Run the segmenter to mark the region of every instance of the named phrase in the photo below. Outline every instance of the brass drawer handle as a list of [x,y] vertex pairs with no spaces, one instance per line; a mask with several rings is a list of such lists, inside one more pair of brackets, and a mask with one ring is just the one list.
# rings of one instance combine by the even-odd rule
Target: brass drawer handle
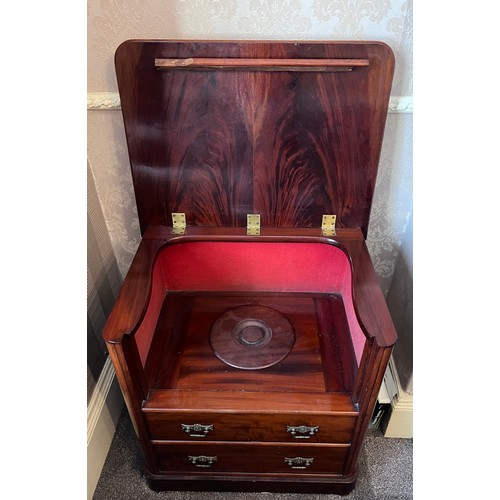
[[202,456],[188,456],[189,461],[194,465],[197,467],[202,467],[206,468],[211,467],[216,461],[217,463],[217,456],[206,456],[200,455]]
[[294,438],[299,439],[308,439],[312,436],[319,431],[319,426],[308,426],[302,425],[300,426],[287,426],[287,432],[291,433]]
[[289,458],[285,457],[284,461],[288,465],[293,469],[305,469],[311,465],[314,461],[314,458],[307,458],[299,457]]
[[207,433],[214,430],[214,426],[210,424],[209,425],[195,424],[181,424],[181,429],[185,432],[191,437],[206,437]]

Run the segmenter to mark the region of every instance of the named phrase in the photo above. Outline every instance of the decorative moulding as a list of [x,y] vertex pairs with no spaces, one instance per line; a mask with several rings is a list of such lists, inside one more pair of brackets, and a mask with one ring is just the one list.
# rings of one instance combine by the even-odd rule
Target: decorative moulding
[[120,109],[120,100],[118,92],[88,92],[87,95],[87,109],[102,110],[115,110]]
[[389,101],[389,105],[388,112],[391,113],[413,113],[413,96],[391,96]]
[[[120,109],[120,100],[118,92],[89,92],[87,95],[87,110],[116,110]],[[413,96],[391,96],[390,98],[388,112],[391,113],[413,113]]]

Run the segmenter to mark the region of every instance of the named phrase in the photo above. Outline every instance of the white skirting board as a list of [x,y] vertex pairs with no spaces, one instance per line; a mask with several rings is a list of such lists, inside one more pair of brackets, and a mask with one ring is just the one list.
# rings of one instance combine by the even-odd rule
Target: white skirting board
[[380,403],[390,403],[391,407],[388,414],[384,418],[382,422],[382,429],[385,437],[400,438],[413,438],[413,395],[405,392],[401,387],[394,362],[391,356],[384,378],[378,399]]
[[87,500],[92,499],[98,481],[115,432],[116,426],[124,405],[123,399],[110,358],[108,357],[88,405],[87,413]]

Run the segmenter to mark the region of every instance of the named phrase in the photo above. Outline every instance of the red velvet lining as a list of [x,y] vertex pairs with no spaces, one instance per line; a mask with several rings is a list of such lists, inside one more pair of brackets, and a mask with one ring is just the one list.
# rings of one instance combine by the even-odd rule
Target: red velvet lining
[[152,338],[155,323],[159,314],[165,290],[212,291],[233,291],[342,293],[356,356],[359,364],[366,338],[362,332],[356,319],[352,302],[351,283],[351,269],[348,258],[344,252],[333,245],[320,243],[258,242],[215,242],[195,241],[170,245],[164,248],[158,257],[153,274],[153,288],[149,306],[142,324],[136,334],[136,340],[143,365],[144,365]]
[[167,289],[174,290],[296,292],[340,292],[346,277],[350,272],[349,262],[345,254],[338,248],[329,244],[306,243],[289,243],[271,242],[267,243],[245,242],[191,242],[169,246],[164,249],[160,256],[164,279]]

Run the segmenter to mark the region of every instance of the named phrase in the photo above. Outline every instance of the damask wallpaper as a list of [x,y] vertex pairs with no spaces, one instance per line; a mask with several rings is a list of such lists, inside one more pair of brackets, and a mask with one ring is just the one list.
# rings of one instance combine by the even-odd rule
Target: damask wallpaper
[[412,95],[412,1],[392,0],[226,0],[88,0],[88,91],[116,91],[116,85],[111,57],[118,45],[128,38],[261,39],[304,39],[313,40],[336,39],[369,39],[385,41],[395,52],[397,61],[393,95]]
[[[140,240],[140,234],[122,121],[119,109],[113,59],[115,50],[122,41],[132,38],[203,39],[301,39],[305,40],[360,39],[384,41],[390,45],[396,55],[396,70],[391,95],[406,103],[410,102],[413,91],[412,66],[412,2],[403,0],[248,0],[88,0],[88,82],[89,102],[93,102],[88,112],[88,158],[120,272],[124,277]],[[384,292],[388,293],[401,249],[402,243],[411,246],[413,241],[403,238],[407,230],[412,210],[412,108],[405,105],[408,112],[391,112],[388,118],[368,236],[368,245]],[[106,93],[107,103],[99,103],[100,93]]]

